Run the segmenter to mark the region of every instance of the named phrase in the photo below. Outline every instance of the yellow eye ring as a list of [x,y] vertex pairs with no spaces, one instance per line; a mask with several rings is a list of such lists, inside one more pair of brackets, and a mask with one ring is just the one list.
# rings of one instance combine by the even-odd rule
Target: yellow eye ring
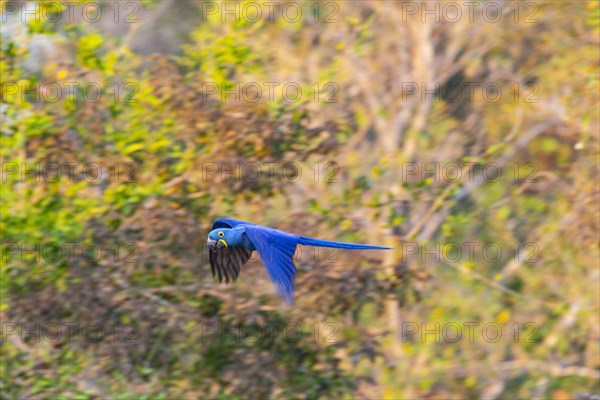
[[224,233],[222,232],[218,232],[218,236],[221,237],[225,236],[224,235]]

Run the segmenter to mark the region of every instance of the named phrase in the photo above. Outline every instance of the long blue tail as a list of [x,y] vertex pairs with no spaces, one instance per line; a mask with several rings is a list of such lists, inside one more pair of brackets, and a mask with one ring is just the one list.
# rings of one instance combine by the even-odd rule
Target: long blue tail
[[379,246],[363,244],[359,244],[339,242],[322,240],[303,236],[299,236],[299,244],[309,246],[314,246],[334,248],[349,249],[371,249],[388,250],[393,248],[387,247]]

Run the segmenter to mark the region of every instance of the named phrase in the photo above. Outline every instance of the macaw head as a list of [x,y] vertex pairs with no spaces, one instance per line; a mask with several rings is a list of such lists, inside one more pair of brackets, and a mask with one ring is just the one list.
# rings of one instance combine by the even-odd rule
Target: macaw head
[[207,244],[211,250],[234,246],[242,244],[241,233],[234,229],[228,228],[219,228],[210,232],[208,236]]

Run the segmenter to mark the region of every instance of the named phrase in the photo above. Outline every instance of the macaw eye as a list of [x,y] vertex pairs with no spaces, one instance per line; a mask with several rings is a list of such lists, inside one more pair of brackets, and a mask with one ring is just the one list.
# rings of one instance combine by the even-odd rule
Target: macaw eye
[[218,232],[218,236],[221,237],[225,236],[224,235],[224,233],[222,232]]

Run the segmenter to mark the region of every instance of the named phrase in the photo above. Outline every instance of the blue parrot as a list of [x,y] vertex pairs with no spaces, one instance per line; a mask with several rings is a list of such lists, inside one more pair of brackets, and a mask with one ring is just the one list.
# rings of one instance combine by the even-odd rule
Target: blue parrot
[[208,237],[209,256],[213,278],[216,274],[220,283],[225,279],[225,283],[237,281],[241,268],[256,250],[265,267],[270,278],[274,284],[280,297],[290,304],[294,304],[294,284],[296,268],[293,262],[293,258],[297,245],[314,246],[345,249],[379,249],[386,250],[392,248],[379,246],[328,241],[296,235],[272,228],[244,221],[228,218],[218,218],[214,223]]

